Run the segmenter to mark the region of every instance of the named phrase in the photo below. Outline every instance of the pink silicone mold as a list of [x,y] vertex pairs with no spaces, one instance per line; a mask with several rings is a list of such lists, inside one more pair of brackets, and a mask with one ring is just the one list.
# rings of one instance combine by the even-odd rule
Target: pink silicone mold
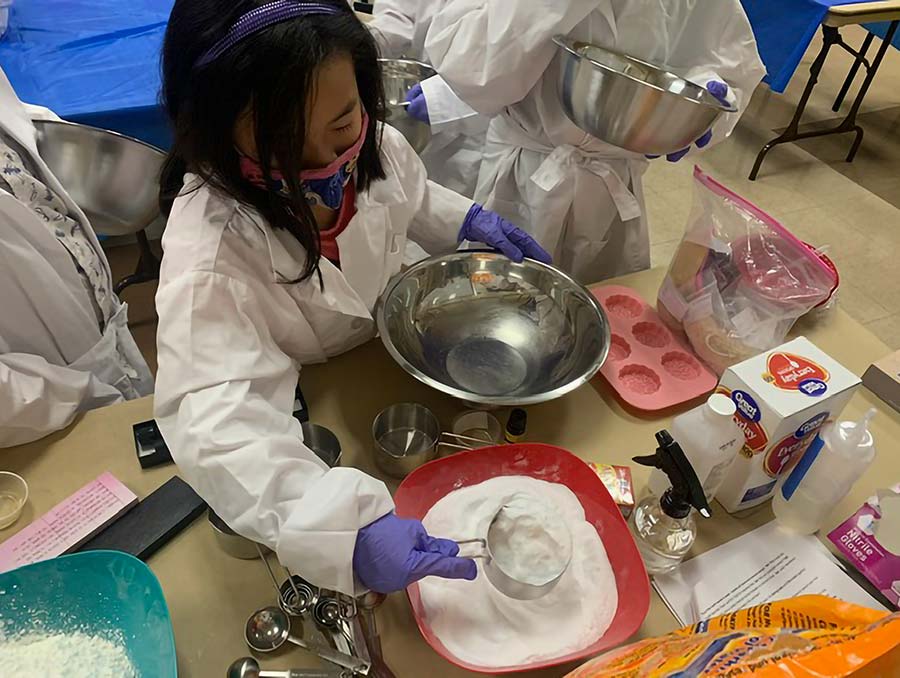
[[698,360],[684,340],[667,329],[658,315],[642,298],[629,288],[618,286],[598,286],[591,290],[607,312],[612,331],[610,351],[601,373],[624,401],[635,408],[646,411],[657,411],[692,400],[712,391],[717,384],[717,377]]

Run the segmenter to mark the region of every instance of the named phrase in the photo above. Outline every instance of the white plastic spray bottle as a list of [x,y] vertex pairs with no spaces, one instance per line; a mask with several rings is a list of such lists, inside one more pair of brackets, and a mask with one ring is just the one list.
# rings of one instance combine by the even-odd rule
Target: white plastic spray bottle
[[820,529],[834,506],[848,494],[853,485],[872,463],[876,453],[873,437],[867,425],[877,411],[871,408],[860,422],[843,421],[829,426],[819,433],[777,491],[773,500],[773,509],[779,524],[788,529],[803,534],[812,534]]

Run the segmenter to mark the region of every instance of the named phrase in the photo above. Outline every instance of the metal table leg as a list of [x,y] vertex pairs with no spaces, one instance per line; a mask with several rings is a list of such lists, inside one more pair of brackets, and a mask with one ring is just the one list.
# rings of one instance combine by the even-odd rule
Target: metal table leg
[[861,65],[865,64],[867,70],[871,68],[866,58],[869,48],[875,37],[873,33],[868,32],[865,39],[856,56],[853,64],[832,107],[832,111],[836,112],[840,109]]
[[[843,41],[837,27],[823,26],[823,44],[822,49],[810,68],[810,78],[790,124],[780,136],[766,144],[758,155],[749,177],[751,181],[756,179],[766,156],[771,149],[778,145],[803,139],[855,132],[855,139],[847,158],[847,162],[852,162],[863,140],[864,131],[856,122],[859,110],[871,84],[896,33],[900,21],[893,21],[873,62],[869,64],[865,57],[865,51],[868,47],[869,41],[865,41],[862,49],[859,53]],[[855,70],[861,65],[866,68],[866,77],[848,114],[838,126],[822,130],[799,133],[799,125],[810,96],[830,50],[833,45],[837,45],[856,56]],[[855,71],[851,68],[851,74],[855,76]],[[844,85],[849,89],[849,83]]]
[[160,261],[152,252],[145,230],[141,230],[136,233],[136,237],[138,244],[140,254],[138,264],[134,274],[125,277],[115,283],[114,291],[119,297],[124,289],[131,285],[159,279],[160,265]]

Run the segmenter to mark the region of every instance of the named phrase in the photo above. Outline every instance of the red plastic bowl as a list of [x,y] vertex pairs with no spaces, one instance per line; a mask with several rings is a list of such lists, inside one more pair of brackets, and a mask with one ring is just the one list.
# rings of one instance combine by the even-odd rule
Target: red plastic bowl
[[456,454],[424,465],[408,476],[395,493],[396,513],[403,517],[423,519],[434,504],[452,491],[500,476],[522,475],[565,485],[577,496],[585,511],[587,521],[593,524],[605,546],[616,580],[618,595],[618,608],[609,629],[593,643],[579,651],[560,657],[531,664],[498,668],[475,665],[461,660],[451,653],[434,633],[425,614],[417,583],[410,586],[407,591],[416,622],[423,636],[435,651],[452,663],[467,670],[490,674],[498,674],[535,670],[582,660],[624,643],[637,631],[648,613],[650,593],[648,577],[635,543],[619,510],[598,476],[586,463],[566,450],[544,444],[517,444],[484,448]]

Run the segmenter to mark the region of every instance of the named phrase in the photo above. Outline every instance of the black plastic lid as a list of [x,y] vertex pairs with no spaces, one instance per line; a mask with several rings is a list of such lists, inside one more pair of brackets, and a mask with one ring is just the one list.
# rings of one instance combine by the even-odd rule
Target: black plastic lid
[[520,408],[514,408],[510,413],[506,427],[506,431],[511,435],[516,436],[522,435],[525,433],[527,425],[527,414],[525,410]]

